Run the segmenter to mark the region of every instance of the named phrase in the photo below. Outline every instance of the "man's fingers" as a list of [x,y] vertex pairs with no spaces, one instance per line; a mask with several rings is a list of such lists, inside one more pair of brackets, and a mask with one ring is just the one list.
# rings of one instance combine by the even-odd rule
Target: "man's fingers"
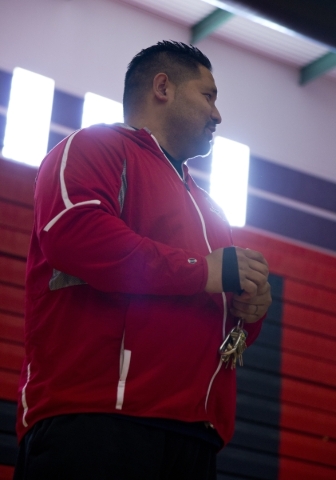
[[244,279],[244,280],[239,283],[241,283],[241,287],[243,291],[242,296],[242,298],[252,298],[256,296],[258,291],[258,286],[255,282],[248,279]]
[[237,259],[238,263],[246,264],[247,263],[250,267],[255,269],[259,271],[266,272],[268,273],[268,264],[266,260],[263,255],[259,252],[253,250],[243,249],[239,247],[235,247],[236,251]]
[[238,303],[236,304],[258,305],[269,304],[270,306],[271,300],[271,288],[269,282],[265,282],[267,283],[261,288],[258,288],[255,296],[251,297],[251,295],[245,295],[244,293],[240,295],[237,294],[233,295],[233,302]]
[[249,268],[258,272],[267,277],[269,273],[268,266],[261,262],[255,260],[249,259],[247,259]]
[[260,308],[264,308],[266,305],[267,307],[271,304],[268,298],[264,298],[266,299],[262,302],[254,303],[241,302],[237,300],[234,299],[232,302],[232,307],[240,311],[249,315],[257,315],[259,312]]
[[261,291],[258,291],[257,295],[253,297],[244,294],[240,296],[234,294],[232,301],[232,306],[231,311],[232,315],[243,318],[247,323],[252,323],[256,321],[262,317],[267,311],[272,301],[271,296],[271,290],[270,285],[268,281]]
[[269,282],[267,281],[265,284],[258,287],[258,296],[260,296],[266,294],[270,296],[270,292],[271,290]]
[[252,323],[258,320],[265,315],[267,311],[269,306],[269,302],[266,304],[257,305],[253,304],[244,304],[236,302],[233,302],[232,307],[230,311],[233,316],[241,318],[248,323]]
[[[253,295],[253,296],[257,295],[259,291],[263,291],[267,282],[267,277],[264,275],[254,270],[246,270],[241,269],[243,270],[239,270],[239,273],[241,289]],[[253,286],[251,285],[251,281],[255,285]]]
[[264,316],[267,312],[267,308],[265,307],[258,307],[258,310],[256,314],[250,314],[246,313],[234,308],[231,308],[230,312],[234,317],[238,317],[243,319],[246,323],[254,323]]
[[269,272],[268,269],[268,265],[262,254],[256,251],[243,249],[239,247],[236,247],[237,258],[241,288],[249,293],[253,293],[254,291],[250,285],[250,282],[254,282],[259,290],[262,289],[267,282]]
[[254,282],[257,286],[258,287],[262,288],[267,282],[267,276],[263,275],[263,274],[253,270],[249,270],[251,271],[239,271],[242,289],[244,289],[242,283],[246,280]]
[[[239,249],[244,251],[246,257],[247,257],[250,259],[255,260],[261,263],[262,263],[268,267],[268,264],[266,260],[263,255],[259,252],[253,250],[247,249]],[[237,246],[236,249],[238,248]]]

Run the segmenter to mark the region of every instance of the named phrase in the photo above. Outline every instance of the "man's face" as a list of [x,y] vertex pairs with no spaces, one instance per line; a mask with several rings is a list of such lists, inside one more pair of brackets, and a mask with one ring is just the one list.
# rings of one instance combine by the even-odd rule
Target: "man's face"
[[199,69],[200,73],[199,77],[182,83],[176,87],[174,99],[168,107],[167,116],[167,129],[166,134],[168,139],[168,143],[171,148],[171,153],[177,160],[183,160],[200,155],[205,155],[209,153],[211,146],[211,141],[217,124],[221,123],[221,117],[215,105],[217,94],[217,89],[212,74],[207,68],[200,66]]

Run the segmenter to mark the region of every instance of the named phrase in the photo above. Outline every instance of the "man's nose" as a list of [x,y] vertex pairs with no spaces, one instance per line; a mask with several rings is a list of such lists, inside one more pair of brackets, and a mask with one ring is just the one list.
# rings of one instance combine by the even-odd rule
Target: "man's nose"
[[222,121],[221,115],[220,114],[217,108],[217,107],[214,106],[211,117],[212,117],[212,119],[216,124],[220,124]]

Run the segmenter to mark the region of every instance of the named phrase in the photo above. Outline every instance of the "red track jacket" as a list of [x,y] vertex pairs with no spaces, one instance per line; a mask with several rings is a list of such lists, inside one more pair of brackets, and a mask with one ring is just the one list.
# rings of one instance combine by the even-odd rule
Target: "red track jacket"
[[[204,290],[207,279],[207,265],[205,257],[211,250],[231,245],[230,229],[218,207],[205,192],[197,187],[185,166],[183,181],[146,129],[136,131],[121,126],[99,125],[76,132],[56,146],[46,157],[39,171],[35,193],[35,221],[28,260],[26,300],[26,353],[19,390],[19,411],[17,427],[19,439],[40,419],[61,414],[87,412],[111,412],[143,417],[155,417],[188,421],[210,421],[227,444],[233,434],[236,398],[236,372],[221,365],[218,349],[225,333],[235,324],[228,313],[230,294],[208,294]],[[260,321],[246,326],[249,344],[258,336],[261,325]]]

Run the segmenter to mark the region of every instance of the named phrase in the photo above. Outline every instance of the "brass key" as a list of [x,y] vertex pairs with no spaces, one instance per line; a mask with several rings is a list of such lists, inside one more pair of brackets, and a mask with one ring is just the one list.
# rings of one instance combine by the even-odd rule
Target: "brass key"
[[243,359],[242,357],[243,353],[247,347],[246,342],[247,333],[243,329],[243,320],[239,319],[237,324],[229,333],[222,344],[219,349],[221,360],[225,363],[227,368],[231,360],[231,369],[236,368],[237,360],[238,358],[239,365],[243,366]]

